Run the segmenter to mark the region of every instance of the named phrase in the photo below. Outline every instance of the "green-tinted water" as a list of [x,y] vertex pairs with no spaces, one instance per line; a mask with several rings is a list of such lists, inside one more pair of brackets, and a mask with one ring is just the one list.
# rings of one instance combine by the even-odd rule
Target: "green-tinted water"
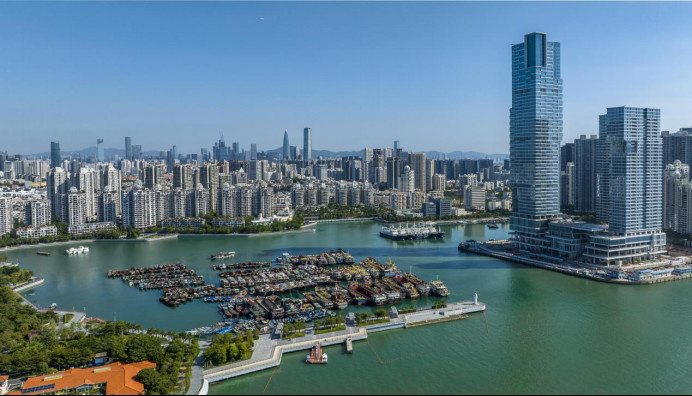
[[[149,243],[92,243],[89,255],[70,258],[61,254],[66,247],[42,248],[7,252],[8,256],[47,279],[28,299],[44,306],[55,302],[64,309],[85,307],[89,315],[111,320],[115,311],[118,318],[148,326],[182,331],[220,321],[214,304],[192,303],[173,310],[158,303],[159,292],[142,292],[105,277],[106,270],[180,261],[200,271],[211,283],[217,280],[207,256],[218,251],[236,250],[238,260],[272,260],[283,252],[314,252],[341,247],[349,250],[358,260],[369,255],[384,261],[390,257],[404,270],[412,269],[426,280],[440,276],[452,293],[450,300],[470,299],[474,291],[489,305],[486,315],[476,314],[465,320],[417,328],[369,335],[369,343],[354,342],[354,355],[345,355],[341,346],[327,347],[331,363],[322,367],[303,365],[304,352],[286,355],[276,372],[265,371],[211,386],[210,392],[220,394],[274,393],[597,393],[692,393],[692,331],[692,282],[685,281],[649,286],[623,286],[604,284],[458,252],[455,247],[461,239],[498,239],[506,237],[506,229],[490,230],[483,226],[445,227],[448,234],[444,241],[397,243],[377,237],[379,225],[372,223],[318,225],[317,232],[248,238],[208,238],[160,241]],[[35,256],[35,250],[51,251],[52,257]],[[373,351],[385,362],[380,364]]]

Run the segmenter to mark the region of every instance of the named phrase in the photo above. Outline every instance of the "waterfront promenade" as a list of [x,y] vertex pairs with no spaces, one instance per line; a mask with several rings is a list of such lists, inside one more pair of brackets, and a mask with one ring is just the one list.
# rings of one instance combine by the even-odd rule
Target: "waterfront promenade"
[[[592,265],[588,267],[570,263],[552,263],[538,257],[530,257],[524,254],[507,251],[506,248],[510,243],[509,241],[494,241],[484,243],[470,242],[462,242],[458,248],[459,250],[491,257],[574,276],[596,281],[614,284],[635,285],[646,285],[692,278],[692,274],[662,276],[650,279],[635,280],[624,277],[613,277],[608,275],[605,268],[597,267]],[[655,262],[647,264],[629,267],[615,267],[614,270],[623,271],[635,271],[643,268],[662,267],[674,267],[670,262]]]
[[[209,384],[212,383],[279,366],[284,353],[308,350],[318,343],[324,346],[334,345],[345,343],[349,338],[353,341],[366,340],[369,333],[396,329],[407,328],[467,318],[470,313],[485,311],[486,307],[483,302],[464,301],[450,304],[446,307],[439,309],[428,309],[407,314],[391,315],[390,322],[357,327],[350,323],[345,330],[318,335],[313,332],[308,332],[305,337],[288,340],[281,340],[270,334],[262,335],[255,343],[251,359],[205,370],[200,382],[199,374],[193,371],[193,380],[187,395],[207,394]],[[210,344],[206,343],[200,345],[202,350]],[[200,363],[201,359],[197,359],[196,366]]]

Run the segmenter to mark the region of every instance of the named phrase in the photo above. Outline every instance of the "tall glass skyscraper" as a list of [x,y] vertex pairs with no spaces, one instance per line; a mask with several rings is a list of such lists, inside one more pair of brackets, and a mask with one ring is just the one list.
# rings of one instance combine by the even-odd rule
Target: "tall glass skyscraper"
[[100,163],[101,162],[105,161],[104,147],[103,146],[104,140],[102,139],[97,139],[97,159]]
[[61,157],[60,143],[58,142],[51,142],[51,168],[54,168],[61,167],[62,158]]
[[531,33],[524,36],[524,43],[512,45],[512,107],[510,111],[510,161],[512,165],[510,180],[513,191],[513,201],[510,225],[520,249],[539,250],[548,242],[544,237],[549,220],[558,217],[560,208],[560,146],[562,138],[563,120],[563,103],[562,80],[560,74],[560,43],[547,41],[546,33]]
[[289,160],[290,158],[290,150],[289,139],[287,131],[285,131],[283,141],[283,150],[282,155],[283,153],[283,160]]
[[132,148],[131,137],[125,137],[125,159],[130,160],[132,160]]
[[304,161],[308,161],[312,160],[312,147],[311,132],[311,128],[304,128],[304,140],[303,159]]

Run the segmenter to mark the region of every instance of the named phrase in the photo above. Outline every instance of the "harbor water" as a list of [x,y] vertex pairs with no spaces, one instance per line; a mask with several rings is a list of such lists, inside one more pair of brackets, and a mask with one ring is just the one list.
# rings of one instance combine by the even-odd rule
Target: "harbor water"
[[[195,269],[211,283],[218,283],[217,273],[211,270],[210,254],[226,251],[236,251],[235,261],[272,261],[282,253],[316,253],[337,248],[348,250],[358,261],[369,255],[381,261],[392,260],[404,271],[411,269],[423,280],[443,279],[451,292],[450,301],[471,300],[475,291],[487,306],[486,314],[472,314],[468,319],[370,335],[368,340],[353,343],[353,354],[347,354],[343,346],[326,347],[330,364],[315,366],[303,365],[304,352],[285,355],[281,367],[211,385],[210,394],[227,394],[414,393],[689,393],[692,388],[692,331],[692,280],[645,286],[610,285],[457,251],[456,244],[465,239],[487,240],[507,238],[507,228],[491,229],[483,225],[441,225],[446,234],[444,240],[409,241],[397,242],[379,237],[380,224],[372,222],[319,224],[314,232],[251,237],[207,237],[164,240],[146,243],[130,242],[74,243],[90,247],[90,253],[77,256],[65,256],[66,245],[15,250],[2,253],[46,279],[44,285],[23,294],[32,302],[42,307],[57,303],[59,310],[86,310],[88,316],[130,321],[144,326],[180,331],[216,323],[222,319],[215,305],[197,301],[172,309],[159,303],[160,291],[141,292],[105,275],[108,270],[181,262]],[[36,255],[36,251],[50,252],[50,257]],[[421,299],[416,303],[423,305],[432,302]]]

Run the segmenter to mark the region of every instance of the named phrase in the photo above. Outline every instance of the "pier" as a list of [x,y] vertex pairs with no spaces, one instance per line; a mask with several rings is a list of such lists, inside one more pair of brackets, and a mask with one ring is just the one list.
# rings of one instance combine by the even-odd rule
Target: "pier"
[[484,312],[486,308],[485,303],[479,302],[474,297],[474,301],[467,301],[451,303],[446,308],[436,309],[428,309],[407,314],[395,315],[390,315],[390,322],[361,327],[347,326],[346,330],[317,335],[310,332],[304,337],[290,340],[279,340],[272,334],[263,335],[256,341],[251,359],[205,370],[201,378],[201,384],[192,384],[187,394],[207,395],[209,384],[252,373],[280,366],[283,354],[310,349],[318,343],[324,346],[346,343],[347,352],[352,353],[352,341],[367,340],[369,333],[395,329],[410,328],[430,324],[462,319],[475,312]]
[[[632,285],[648,285],[686,279],[692,279],[692,273],[653,278],[653,279],[636,280],[625,278],[615,278],[608,276],[607,271],[613,268],[618,271],[629,269],[618,267],[607,267],[599,268],[578,266],[567,264],[561,264],[553,263],[519,254],[492,248],[493,245],[498,246],[509,243],[508,241],[494,241],[489,243],[467,242],[459,243],[458,250],[491,257],[503,260],[548,270],[582,278],[611,284]],[[664,266],[664,263],[653,263],[649,266]],[[629,268],[630,272],[637,268]]]

